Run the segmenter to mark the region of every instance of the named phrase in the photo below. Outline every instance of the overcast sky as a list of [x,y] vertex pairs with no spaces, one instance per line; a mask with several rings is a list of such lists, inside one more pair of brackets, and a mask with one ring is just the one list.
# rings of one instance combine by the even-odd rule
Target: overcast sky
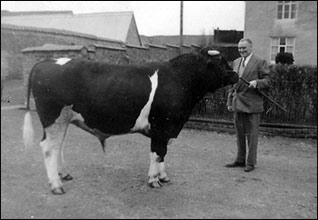
[[[60,10],[72,10],[74,14],[89,13],[104,12],[133,11],[135,16],[136,21],[139,34],[148,36],[161,35],[179,35],[180,31],[180,1],[77,1],[1,1],[1,10],[18,11]],[[188,35],[192,35],[213,34],[213,30],[217,28],[224,30],[235,30],[244,31],[244,21],[245,5],[244,1],[184,1],[183,34]]]

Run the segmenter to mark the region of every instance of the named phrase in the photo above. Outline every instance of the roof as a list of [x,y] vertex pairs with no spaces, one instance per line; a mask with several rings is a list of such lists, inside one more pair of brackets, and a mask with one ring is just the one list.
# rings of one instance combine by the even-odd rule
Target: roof
[[25,15],[31,15],[48,14],[73,14],[73,12],[71,11],[23,11],[13,12],[5,10],[1,10],[1,16],[15,16],[20,15],[18,16]]
[[43,28],[51,28],[71,31],[86,34],[93,35],[98,37],[117,40],[121,41],[126,42],[131,22],[134,22],[133,12],[109,12],[105,13],[79,14],[71,14],[67,13],[61,14],[37,14],[10,16],[1,16],[1,24],[10,24],[14,25],[34,27]]
[[124,42],[122,41],[111,39],[97,37],[93,35],[85,34],[80,33],[71,31],[57,29],[51,28],[40,28],[27,26],[23,26],[7,24],[1,24],[1,29],[16,30],[26,31],[30,31],[46,33],[56,34],[72,36],[77,36],[92,39],[102,41],[107,41],[111,42],[116,43],[119,45],[124,45]]

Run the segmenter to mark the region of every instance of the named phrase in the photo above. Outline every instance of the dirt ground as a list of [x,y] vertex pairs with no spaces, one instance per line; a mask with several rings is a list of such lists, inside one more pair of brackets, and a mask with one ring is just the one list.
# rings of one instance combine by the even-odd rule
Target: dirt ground
[[[230,134],[184,129],[176,140],[168,148],[168,153],[165,159],[166,170],[171,180],[161,188],[153,189],[147,185],[148,178],[150,139],[138,134],[111,137],[107,141],[106,153],[103,152],[97,138],[71,125],[69,130],[65,145],[65,161],[74,180],[64,183],[65,195],[52,195],[48,186],[42,153],[39,144],[42,132],[36,112],[32,112],[35,135],[35,145],[29,149],[24,148],[21,137],[21,129],[24,113],[21,109],[1,110],[1,219],[18,218],[66,219],[97,218],[171,218],[213,218],[230,219],[234,218],[303,219],[317,219],[317,140],[307,139],[296,139],[277,137],[259,137],[258,164],[253,172],[245,173],[242,168],[224,168],[225,164],[233,161],[236,153],[235,136]],[[23,104],[22,99],[14,97],[15,89],[10,92],[11,101],[0,105]]]
[[63,186],[67,194],[57,196],[50,193],[41,150],[38,144],[43,134],[36,113],[32,113],[35,132],[35,145],[29,149],[22,147],[21,130],[24,110],[1,110],[1,218],[61,218],[65,219],[84,218],[224,218],[317,218],[317,140],[295,139],[276,137],[259,137],[258,164],[253,172],[245,173],[242,168],[224,168],[225,164],[233,161],[236,152],[234,135],[184,129],[178,138],[170,145],[165,159],[167,172],[172,181],[157,189],[152,189],[147,184],[147,174],[149,166],[149,149],[150,139],[138,134],[112,137],[108,139],[106,153],[104,154],[97,139],[72,125],[69,130],[65,145],[65,161],[74,179]]

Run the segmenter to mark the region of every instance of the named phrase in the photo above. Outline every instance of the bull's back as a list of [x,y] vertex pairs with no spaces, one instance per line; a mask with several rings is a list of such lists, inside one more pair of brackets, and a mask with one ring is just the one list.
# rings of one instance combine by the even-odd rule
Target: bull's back
[[40,63],[33,70],[32,89],[40,119],[44,127],[51,125],[58,117],[63,107],[67,105],[72,105],[74,111],[82,115],[87,125],[93,128],[96,128],[106,133],[126,133],[132,128],[141,110],[147,102],[150,94],[151,88],[150,77],[153,73],[148,68],[137,66],[131,66],[111,65],[103,63],[80,60],[73,60],[61,65],[55,63],[54,60]]

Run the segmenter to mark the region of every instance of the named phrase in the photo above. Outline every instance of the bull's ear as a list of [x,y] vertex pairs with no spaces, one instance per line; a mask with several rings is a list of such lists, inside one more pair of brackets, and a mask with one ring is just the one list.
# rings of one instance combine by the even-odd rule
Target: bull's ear
[[220,52],[216,50],[209,50],[208,53],[210,56],[215,56],[220,54]]

